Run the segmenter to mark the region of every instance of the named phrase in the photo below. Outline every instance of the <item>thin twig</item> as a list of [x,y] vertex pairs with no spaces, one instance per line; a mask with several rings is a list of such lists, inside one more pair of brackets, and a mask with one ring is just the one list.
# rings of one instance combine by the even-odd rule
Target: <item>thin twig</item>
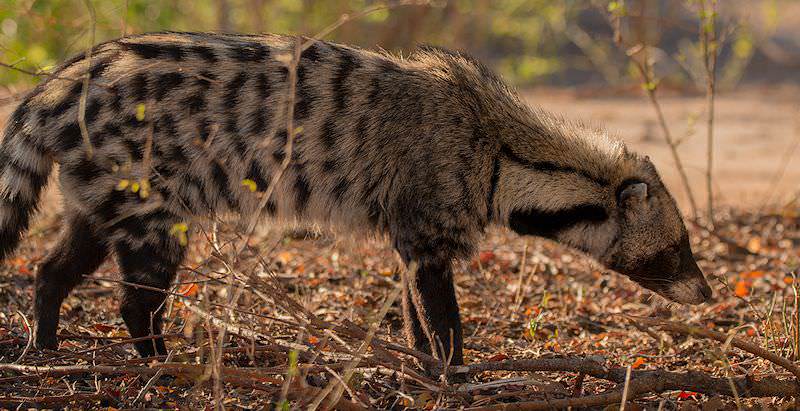
[[[660,103],[656,94],[657,82],[652,73],[649,56],[647,54],[647,46],[642,44],[630,45],[626,44],[622,35],[621,21],[625,12],[624,3],[620,2],[622,6],[613,11],[609,17],[614,33],[615,44],[622,49],[636,68],[649,100],[656,113],[657,119],[679,175],[691,207],[693,217],[698,216],[698,207],[683,163],[677,150],[678,146],[667,123]],[[634,57],[641,53],[641,58]]]
[[711,228],[714,224],[713,203],[713,155],[714,149],[713,142],[716,84],[716,70],[718,51],[718,41],[716,31],[716,18],[717,0],[702,0],[699,2],[700,8],[700,33],[704,66],[706,74],[706,95],[707,117],[707,167],[706,174],[708,219],[707,223]]
[[377,330],[389,309],[402,291],[402,287],[395,287],[391,294],[387,297],[376,318],[372,323],[361,345],[344,371],[342,378],[344,385],[337,380],[330,383],[328,385],[312,403],[309,407],[311,411],[316,410],[327,399],[327,404],[334,404],[340,399],[345,389],[345,385],[349,382],[353,375],[355,368],[363,357],[367,349],[371,346]]
[[626,368],[625,378],[623,388],[621,401],[620,406],[620,411],[624,411],[625,409],[629,393],[631,380],[630,380],[632,368],[629,364]]
[[26,316],[20,311],[18,311],[18,314],[22,319],[25,325],[26,333],[28,337],[28,340],[25,347],[23,351],[20,355],[14,362],[14,364],[19,364],[29,351],[33,344],[33,334],[31,326]]
[[[160,368],[155,374],[151,376],[140,391],[132,402],[135,405],[139,403],[144,399],[146,394],[155,383],[163,374],[164,370]],[[172,358],[174,354],[174,351],[170,351],[167,356],[166,362],[171,362]]]
[[91,21],[90,36],[90,40],[87,47],[86,56],[84,60],[86,65],[86,70],[83,76],[81,95],[79,100],[78,115],[78,122],[86,152],[87,159],[92,159],[94,151],[90,138],[85,118],[86,107],[89,90],[89,85],[91,77],[90,71],[92,59],[92,52],[95,40],[96,20],[96,15],[94,7],[90,0],[84,0],[85,5],[89,13]]

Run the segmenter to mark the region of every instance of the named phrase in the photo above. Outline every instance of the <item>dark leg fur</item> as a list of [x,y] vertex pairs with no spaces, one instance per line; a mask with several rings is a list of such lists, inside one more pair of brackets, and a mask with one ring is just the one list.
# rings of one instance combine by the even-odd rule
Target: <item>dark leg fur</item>
[[59,320],[59,310],[63,301],[72,289],[81,282],[83,276],[94,272],[103,262],[109,253],[107,247],[98,237],[85,218],[78,214],[71,214],[66,217],[65,227],[58,245],[52,250],[40,267],[36,276],[34,309],[36,322],[35,343],[37,348],[57,349],[58,343],[56,336],[56,332]]
[[405,260],[417,261],[418,267],[415,273],[409,272],[409,278],[404,279],[406,290],[403,300],[405,328],[408,340],[418,350],[429,353],[435,353],[437,357],[447,360],[452,353],[451,365],[463,365],[462,336],[462,331],[458,305],[456,299],[452,276],[452,262],[448,259],[433,259],[421,258],[416,260],[410,259]]
[[[152,289],[168,290],[184,255],[184,249],[178,244],[177,240],[166,233],[162,233],[157,241],[136,246],[131,245],[124,241],[116,242],[115,249],[124,281],[149,287],[147,289],[127,285],[123,286],[123,295],[120,308],[122,316],[132,337],[136,338],[151,335],[158,335],[162,333],[162,318],[166,294]],[[135,342],[136,351],[143,357],[168,354],[162,338]]]

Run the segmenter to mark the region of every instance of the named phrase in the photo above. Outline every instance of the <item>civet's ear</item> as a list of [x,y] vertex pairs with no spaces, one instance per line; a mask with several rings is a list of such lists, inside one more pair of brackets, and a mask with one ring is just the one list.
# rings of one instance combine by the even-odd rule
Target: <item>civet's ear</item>
[[645,164],[647,169],[652,171],[655,172],[655,166],[652,161],[650,157],[646,155],[644,158],[644,164]]
[[617,199],[619,205],[624,208],[629,208],[644,203],[647,197],[648,187],[646,183],[636,180],[623,183],[618,190]]

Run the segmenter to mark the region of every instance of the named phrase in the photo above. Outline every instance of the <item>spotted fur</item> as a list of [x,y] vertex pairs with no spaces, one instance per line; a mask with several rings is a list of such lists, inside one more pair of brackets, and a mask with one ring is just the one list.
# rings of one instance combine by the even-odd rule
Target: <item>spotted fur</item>
[[[674,299],[694,302],[700,297],[669,294],[678,288],[660,285],[681,282],[684,292],[704,293],[705,281],[687,289],[684,277],[701,281],[678,210],[649,161],[632,153],[603,131],[568,122],[527,105],[485,66],[459,53],[424,46],[407,59],[322,41],[314,43],[301,54],[293,112],[295,125],[302,128],[296,138],[290,164],[267,203],[266,214],[281,220],[298,219],[355,231],[372,231],[388,236],[405,262],[418,268],[406,278],[403,304],[408,338],[417,348],[452,358],[453,365],[462,363],[460,319],[452,281],[452,261],[470,257],[487,225],[507,225],[520,233],[549,237],[584,251],[599,261]],[[69,61],[31,93],[11,116],[0,151],[0,256],[7,256],[20,241],[54,162],[60,165],[60,183],[67,214],[63,239],[38,271],[36,289],[37,346],[55,348],[59,306],[67,293],[111,253],[115,255],[126,282],[147,287],[125,286],[121,313],[133,337],[159,333],[164,294],[154,290],[168,288],[185,253],[177,237],[169,233],[177,223],[214,214],[251,216],[286,156],[289,75],[285,62],[298,41],[292,37],[178,33],[158,33],[126,37],[96,46],[89,59],[81,55]],[[83,76],[90,75],[84,118],[94,152],[88,156],[78,119]],[[136,344],[142,356],[166,352],[162,339]],[[149,196],[129,189],[127,183],[149,181]]]

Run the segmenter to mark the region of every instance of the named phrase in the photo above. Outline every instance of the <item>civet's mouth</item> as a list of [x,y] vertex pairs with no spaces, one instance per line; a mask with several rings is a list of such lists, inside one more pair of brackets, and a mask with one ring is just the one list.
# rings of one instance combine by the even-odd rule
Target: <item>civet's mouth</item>
[[710,301],[713,295],[713,291],[707,282],[704,277],[694,277],[672,282],[667,284],[659,283],[647,283],[641,285],[672,301],[683,304],[698,305]]

